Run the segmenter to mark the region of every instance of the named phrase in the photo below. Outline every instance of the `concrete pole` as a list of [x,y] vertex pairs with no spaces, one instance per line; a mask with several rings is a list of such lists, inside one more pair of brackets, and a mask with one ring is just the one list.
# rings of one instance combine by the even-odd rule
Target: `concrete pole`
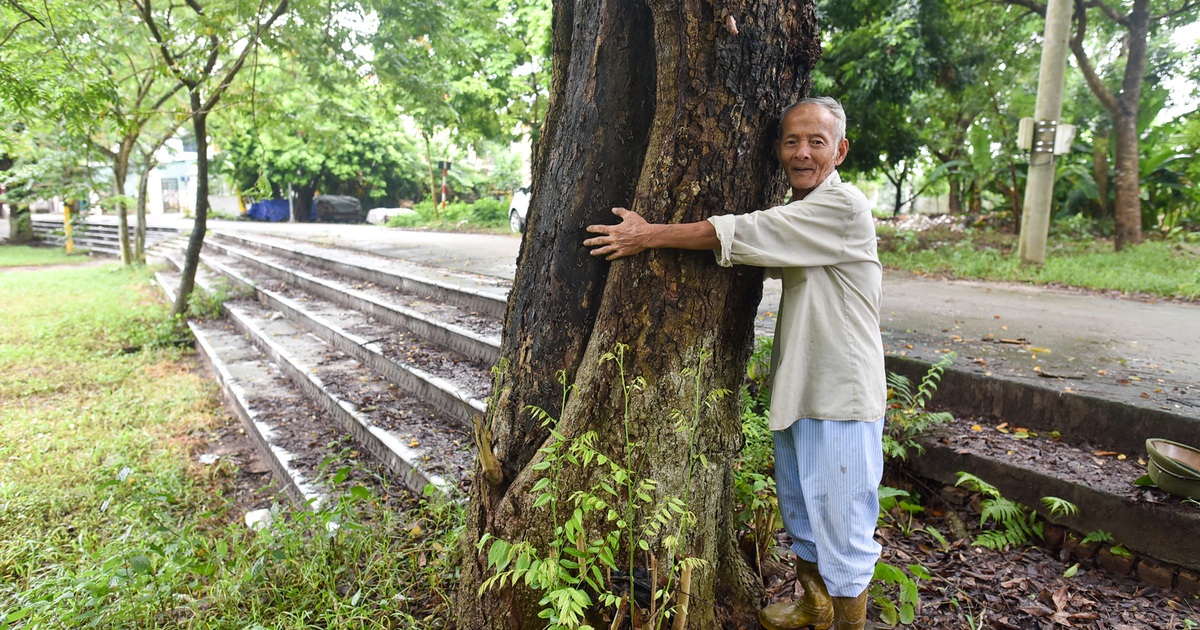
[[1071,0],[1049,0],[1046,12],[1046,21],[1035,114],[1035,131],[1025,194],[1018,253],[1023,263],[1041,265],[1044,261],[1055,175],[1054,142],[1055,130],[1062,111],[1065,68],[1072,4]]

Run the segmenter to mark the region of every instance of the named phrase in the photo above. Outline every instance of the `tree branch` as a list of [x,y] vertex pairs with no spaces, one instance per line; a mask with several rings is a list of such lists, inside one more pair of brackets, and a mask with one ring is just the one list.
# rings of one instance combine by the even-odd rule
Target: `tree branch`
[[1097,8],[1109,18],[1113,22],[1124,26],[1128,26],[1128,15],[1123,15],[1115,8],[1109,5],[1103,0],[1089,0],[1084,6],[1084,10],[1092,8]]
[[233,79],[243,66],[251,51],[257,48],[258,43],[261,39],[262,33],[266,30],[287,10],[288,0],[280,0],[270,17],[256,29],[253,36],[241,52],[238,58],[226,73],[219,85],[213,90],[203,108],[206,111],[216,104],[224,93],[232,83]]
[[1200,3],[1195,0],[1188,0],[1176,9],[1167,12],[1162,14],[1156,15],[1150,17],[1150,21],[1158,21],[1172,18],[1196,8]]
[[27,18],[16,23],[2,40],[0,40],[0,48],[14,35],[21,25],[31,21],[41,24],[36,18]]
[[1047,9],[1047,5],[1035,0],[998,0],[998,3],[1006,5],[1019,6],[1026,8],[1031,12],[1039,15],[1045,18]]
[[1075,7],[1076,29],[1069,41],[1069,45],[1089,87],[1104,107],[1115,117],[1119,111],[1117,99],[1113,93],[1098,75],[1093,64],[1088,56],[1083,44],[1087,27],[1087,8],[1082,0],[1076,0]]
[[132,4],[137,9],[155,41],[170,71],[176,76],[179,81],[190,88],[194,86],[195,81],[189,81],[184,75],[175,58],[171,53],[166,41],[158,27],[152,12],[150,0],[132,0]]
[[[20,23],[24,23],[26,21],[33,21],[46,28],[46,24],[39,19],[23,7],[15,0],[4,0],[4,3],[10,6],[15,10],[28,18]],[[19,22],[17,26],[21,25]],[[7,41],[8,37],[5,38]]]

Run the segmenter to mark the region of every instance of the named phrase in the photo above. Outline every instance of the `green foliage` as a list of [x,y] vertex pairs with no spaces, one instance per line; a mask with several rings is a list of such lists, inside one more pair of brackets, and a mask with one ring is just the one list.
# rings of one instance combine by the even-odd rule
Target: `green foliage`
[[1002,496],[998,489],[976,476],[965,472],[959,472],[956,486],[962,486],[983,495],[980,523],[981,528],[992,522],[993,528],[982,532],[975,540],[973,544],[995,550],[1023,545],[1036,537],[1040,539],[1043,535],[1043,525],[1038,521],[1036,512],[1027,512],[1023,506]]
[[22,245],[6,245],[0,246],[0,268],[24,266],[39,266],[73,264],[87,263],[91,258],[77,254],[67,254],[61,247],[41,247]]
[[187,318],[202,319],[216,319],[221,317],[223,313],[223,306],[226,301],[245,298],[253,295],[253,290],[242,285],[235,285],[223,279],[218,279],[209,290],[197,290],[189,301]]
[[1071,502],[1057,497],[1047,496],[1040,498],[1043,504],[1049,512],[1052,517],[1075,516],[1078,512],[1078,507]]
[[[594,607],[614,610],[635,604],[629,593],[639,573],[652,566],[666,576],[666,587],[651,592],[651,609],[657,626],[676,614],[671,601],[678,581],[684,573],[703,566],[703,561],[686,555],[695,518],[684,500],[672,496],[655,498],[658,482],[641,476],[632,464],[638,445],[631,440],[630,398],[646,386],[643,377],[630,377],[625,368],[626,346],[620,344],[601,358],[601,364],[612,362],[616,368],[625,438],[623,452],[611,457],[597,449],[598,435],[591,430],[573,438],[557,430],[557,420],[546,410],[534,408],[530,411],[551,431],[550,443],[539,450],[539,459],[531,468],[543,474],[529,490],[535,495],[534,508],[545,508],[556,528],[544,552],[528,541],[510,542],[485,533],[478,543],[478,552],[487,549],[487,568],[496,572],[482,583],[479,593],[522,585],[541,594],[539,616],[547,621],[548,628],[586,628],[586,612]],[[700,389],[702,368],[709,355],[702,353],[697,368],[687,368],[681,376],[692,379],[696,391],[691,412],[674,411],[675,430],[687,439],[688,448],[683,495],[690,496],[692,469],[706,458],[696,450],[695,436],[702,414],[729,393],[720,390],[704,394]],[[587,474],[593,481],[587,491],[576,491],[564,502],[560,482],[566,474]],[[623,589],[613,583],[620,576],[628,586]],[[636,561],[639,554],[648,560],[640,567]],[[560,373],[565,399],[569,390]]]
[[260,71],[253,93],[234,93],[235,98],[251,100],[252,108],[235,109],[215,121],[216,135],[225,150],[218,156],[217,169],[231,179],[238,190],[257,198],[285,198],[289,184],[296,192],[309,191],[358,197],[366,206],[397,206],[400,200],[420,197],[423,170],[414,139],[372,91],[349,85],[323,86],[321,99],[314,99],[304,67],[292,60]]
[[[930,572],[919,564],[907,565],[908,573],[891,564],[880,562],[876,564],[870,591],[871,599],[879,606],[881,620],[890,625],[903,624],[908,625],[914,622],[917,608],[920,602],[919,596],[920,580],[931,580]],[[888,593],[893,590],[898,592],[897,601],[891,598]]]
[[[232,459],[202,469],[194,464],[196,440],[212,440],[219,429],[235,433],[220,405],[219,394],[178,347],[145,347],[137,353],[120,352],[131,335],[166,312],[147,270],[108,266],[36,271],[37,283],[25,273],[0,273],[0,296],[6,308],[0,331],[0,423],[5,431],[0,451],[0,628],[146,628],[359,627],[365,619],[389,619],[401,628],[444,628],[460,561],[458,538],[463,516],[461,505],[431,500],[416,502],[402,514],[344,474],[351,462],[330,461],[323,482],[338,498],[314,512],[278,510],[272,528],[256,533],[244,526]],[[248,499],[270,502],[270,493]]]
[[919,454],[923,449],[916,439],[921,435],[952,420],[952,415],[947,412],[930,412],[925,406],[937,388],[943,373],[957,358],[956,353],[951,352],[943,355],[939,361],[931,366],[914,392],[910,379],[892,372],[888,374],[887,424],[883,440],[884,455],[892,458],[907,459],[909,449],[915,449]]
[[445,208],[430,201],[424,201],[414,205],[415,214],[405,214],[392,217],[386,224],[390,227],[463,227],[492,228],[507,227],[508,215],[507,202],[493,198],[484,198],[472,203],[456,202],[447,204]]
[[[997,281],[1024,282],[1041,285],[1056,284],[1101,290],[1112,290],[1185,299],[1200,297],[1200,258],[1189,244],[1164,240],[1151,240],[1114,252],[1110,243],[1095,239],[1080,242],[1051,237],[1047,249],[1049,253],[1043,267],[1023,265],[1012,252],[1011,237],[993,233],[967,230],[961,239],[952,239],[943,234],[936,239],[921,235],[911,236],[914,245],[899,252],[883,246],[880,250],[881,262],[891,268],[899,268],[918,273]],[[888,237],[888,232],[880,230],[881,236]]]
[[506,139],[518,126],[537,130],[546,109],[549,81],[550,3],[545,0],[510,0],[494,3],[476,3],[459,0],[438,0],[422,3],[400,3],[379,1],[367,4],[379,15],[379,25],[370,43],[374,52],[374,70],[403,112],[417,120],[424,136],[429,136],[440,129],[453,129],[468,141],[483,139]]

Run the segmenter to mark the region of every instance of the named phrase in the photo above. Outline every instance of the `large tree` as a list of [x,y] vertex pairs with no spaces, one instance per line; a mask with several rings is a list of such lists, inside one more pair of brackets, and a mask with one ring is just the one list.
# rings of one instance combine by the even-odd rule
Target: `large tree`
[[[611,206],[629,206],[653,222],[694,221],[714,214],[756,211],[781,199],[784,187],[771,149],[780,110],[808,90],[808,75],[819,54],[813,4],[752,0],[730,3],[612,0],[602,3],[565,0],[554,4],[552,101],[535,155],[530,229],[526,233],[506,319],[502,351],[506,367],[499,378],[490,418],[479,426],[481,457],[464,539],[466,553],[458,605],[460,628],[544,628],[539,613],[567,592],[541,593],[524,586],[493,585],[476,595],[505,546],[494,542],[521,543],[568,568],[575,544],[589,550],[610,526],[602,511],[581,518],[582,531],[553,518],[573,514],[574,502],[594,493],[621,504],[605,488],[624,494],[634,485],[647,490],[632,500],[646,509],[617,519],[626,526],[617,541],[620,561],[609,567],[612,583],[629,574],[661,577],[658,588],[691,593],[690,627],[753,626],[761,592],[734,544],[732,463],[743,441],[736,395],[700,409],[695,430],[677,430],[675,411],[691,419],[697,399],[716,389],[737,389],[743,376],[761,284],[760,271],[719,269],[708,252],[657,251],[609,264],[591,257],[582,244],[585,225],[612,220]],[[593,437],[592,447],[605,456],[588,466],[563,465],[566,451]],[[660,530],[649,515],[674,499],[691,517],[672,516]],[[696,563],[689,588],[678,587],[680,565]],[[612,354],[619,343],[628,344],[619,367]],[[528,411],[529,405],[545,410],[556,422]],[[613,461],[629,473],[612,474]],[[592,607],[592,622],[605,613]]]

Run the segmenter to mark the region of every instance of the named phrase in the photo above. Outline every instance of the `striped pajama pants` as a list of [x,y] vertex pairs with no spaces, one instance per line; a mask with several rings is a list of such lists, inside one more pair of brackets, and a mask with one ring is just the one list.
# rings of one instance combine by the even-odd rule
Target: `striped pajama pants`
[[831,595],[837,597],[855,597],[867,589],[882,548],[873,538],[879,510],[878,487],[883,473],[882,434],[884,422],[840,421],[800,419],[784,430],[774,431],[775,472],[779,505],[785,528],[793,541],[792,549],[801,559],[816,563]]

